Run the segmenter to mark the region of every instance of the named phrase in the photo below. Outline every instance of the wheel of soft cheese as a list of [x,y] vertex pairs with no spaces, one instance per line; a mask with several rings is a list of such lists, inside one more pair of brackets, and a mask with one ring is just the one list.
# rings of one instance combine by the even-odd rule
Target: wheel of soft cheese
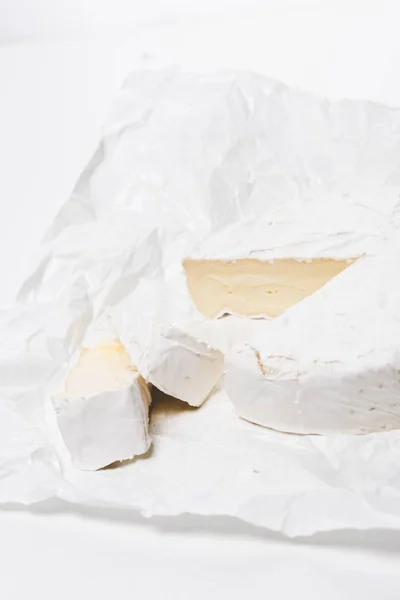
[[249,421],[282,431],[302,434],[365,433],[400,428],[400,251],[395,247],[377,257],[361,257],[320,289],[265,325],[262,335],[255,335],[247,343],[233,349],[226,357],[225,389],[238,414]]

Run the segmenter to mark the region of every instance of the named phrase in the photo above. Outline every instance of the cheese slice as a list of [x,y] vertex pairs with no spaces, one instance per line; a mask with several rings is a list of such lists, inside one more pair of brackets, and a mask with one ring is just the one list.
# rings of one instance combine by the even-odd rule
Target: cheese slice
[[148,431],[149,409],[151,398],[148,386],[131,362],[129,355],[119,341],[113,340],[109,342],[82,349],[79,359],[68,375],[62,396],[53,400],[60,432],[74,465],[82,470],[96,470],[117,461],[121,461],[145,453],[149,448],[151,441]]
[[183,261],[189,292],[198,310],[207,317],[211,318],[229,314],[243,315],[251,317],[277,317],[293,305],[311,295],[340,273],[361,256],[376,251],[383,239],[382,234],[368,221],[363,220],[364,212],[347,211],[344,216],[339,212],[339,216],[325,216],[321,210],[310,214],[293,211],[289,216],[268,221],[252,219],[229,227],[209,239],[191,256],[186,257]]
[[400,286],[397,279],[400,269],[399,248],[392,251],[378,257],[363,257],[310,297],[289,309],[286,313],[272,321],[260,323],[260,333],[250,337],[246,343],[236,346],[226,357],[225,389],[238,414],[249,421],[286,432],[306,434],[363,433],[400,428]]

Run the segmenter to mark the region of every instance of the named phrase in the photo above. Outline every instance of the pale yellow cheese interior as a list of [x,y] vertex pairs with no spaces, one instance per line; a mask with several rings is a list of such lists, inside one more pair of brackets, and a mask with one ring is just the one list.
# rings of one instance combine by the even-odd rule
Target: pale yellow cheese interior
[[184,262],[190,294],[198,310],[207,317],[212,318],[225,313],[257,317],[258,316],[277,317],[290,307],[316,291],[351,264],[356,258],[345,260],[337,260],[326,258],[316,258],[309,261],[300,261],[293,259],[277,259],[272,262],[247,258],[234,260],[202,260],[186,259]]
[[132,380],[132,376],[137,370],[131,363],[130,358],[123,345],[118,340],[113,340],[91,347],[83,348],[79,357],[78,362],[74,365],[66,379],[64,393],[69,398],[76,398],[82,396],[90,396],[108,390],[116,389],[129,384]]

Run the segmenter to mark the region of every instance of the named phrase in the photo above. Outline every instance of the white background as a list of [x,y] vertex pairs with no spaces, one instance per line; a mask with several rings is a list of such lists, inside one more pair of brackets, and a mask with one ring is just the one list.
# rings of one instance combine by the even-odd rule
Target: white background
[[[103,120],[110,107],[117,88],[132,67],[176,63],[192,68],[232,67],[252,69],[335,99],[343,97],[364,98],[400,106],[400,0],[313,0],[175,0],[168,2],[161,0],[0,0],[0,306],[10,303],[35,258],[35,249],[60,205],[66,200],[79,174],[96,146]],[[74,511],[63,504],[46,503],[29,511],[7,506],[0,514],[0,596],[6,600],[38,599],[131,598],[145,594],[147,598],[241,598],[246,595],[313,599],[400,598],[400,535],[386,532],[339,532],[293,542],[230,519],[190,517],[145,520],[136,515],[107,511]]]

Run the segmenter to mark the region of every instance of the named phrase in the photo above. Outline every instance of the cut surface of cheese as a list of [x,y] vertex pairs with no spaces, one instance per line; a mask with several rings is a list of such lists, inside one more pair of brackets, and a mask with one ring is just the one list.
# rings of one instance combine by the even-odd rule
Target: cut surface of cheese
[[301,261],[293,259],[278,259],[272,262],[251,258],[232,260],[185,260],[184,265],[186,272],[189,292],[198,310],[207,317],[214,318],[228,313],[253,317],[264,316],[273,318],[281,314],[294,304],[313,293],[352,263],[355,259],[343,260],[324,258],[314,258],[309,261]]
[[314,293],[363,255],[375,254],[386,236],[365,215],[365,211],[351,210],[347,207],[342,214],[339,210],[337,216],[326,216],[321,208],[311,211],[289,211],[284,218],[277,216],[269,221],[252,219],[228,227],[211,237],[195,252],[183,260],[189,294],[198,310],[208,318],[217,317],[227,314],[274,318],[285,312],[288,308]]
[[117,461],[126,460],[145,453],[149,448],[151,441],[148,431],[149,409],[151,398],[148,386],[131,362],[129,355],[119,341],[115,340],[82,350],[78,362],[74,365],[66,379],[64,392],[61,396],[53,399],[59,430],[75,467],[84,470],[96,470]]
[[263,324],[262,333],[255,335],[229,352],[226,358],[225,389],[238,414],[249,421],[282,431],[301,434],[364,433],[400,428],[400,288],[397,275],[400,271],[399,248],[394,248],[392,252],[378,257],[363,257],[310,297],[289,309],[286,313],[275,319]]
[[65,394],[70,398],[74,398],[91,395],[108,390],[120,388],[125,385],[129,385],[132,379],[132,374],[137,372],[137,368],[133,366],[129,355],[124,347],[119,340],[112,340],[90,347],[82,347],[77,364],[73,367],[66,378],[65,387]]

